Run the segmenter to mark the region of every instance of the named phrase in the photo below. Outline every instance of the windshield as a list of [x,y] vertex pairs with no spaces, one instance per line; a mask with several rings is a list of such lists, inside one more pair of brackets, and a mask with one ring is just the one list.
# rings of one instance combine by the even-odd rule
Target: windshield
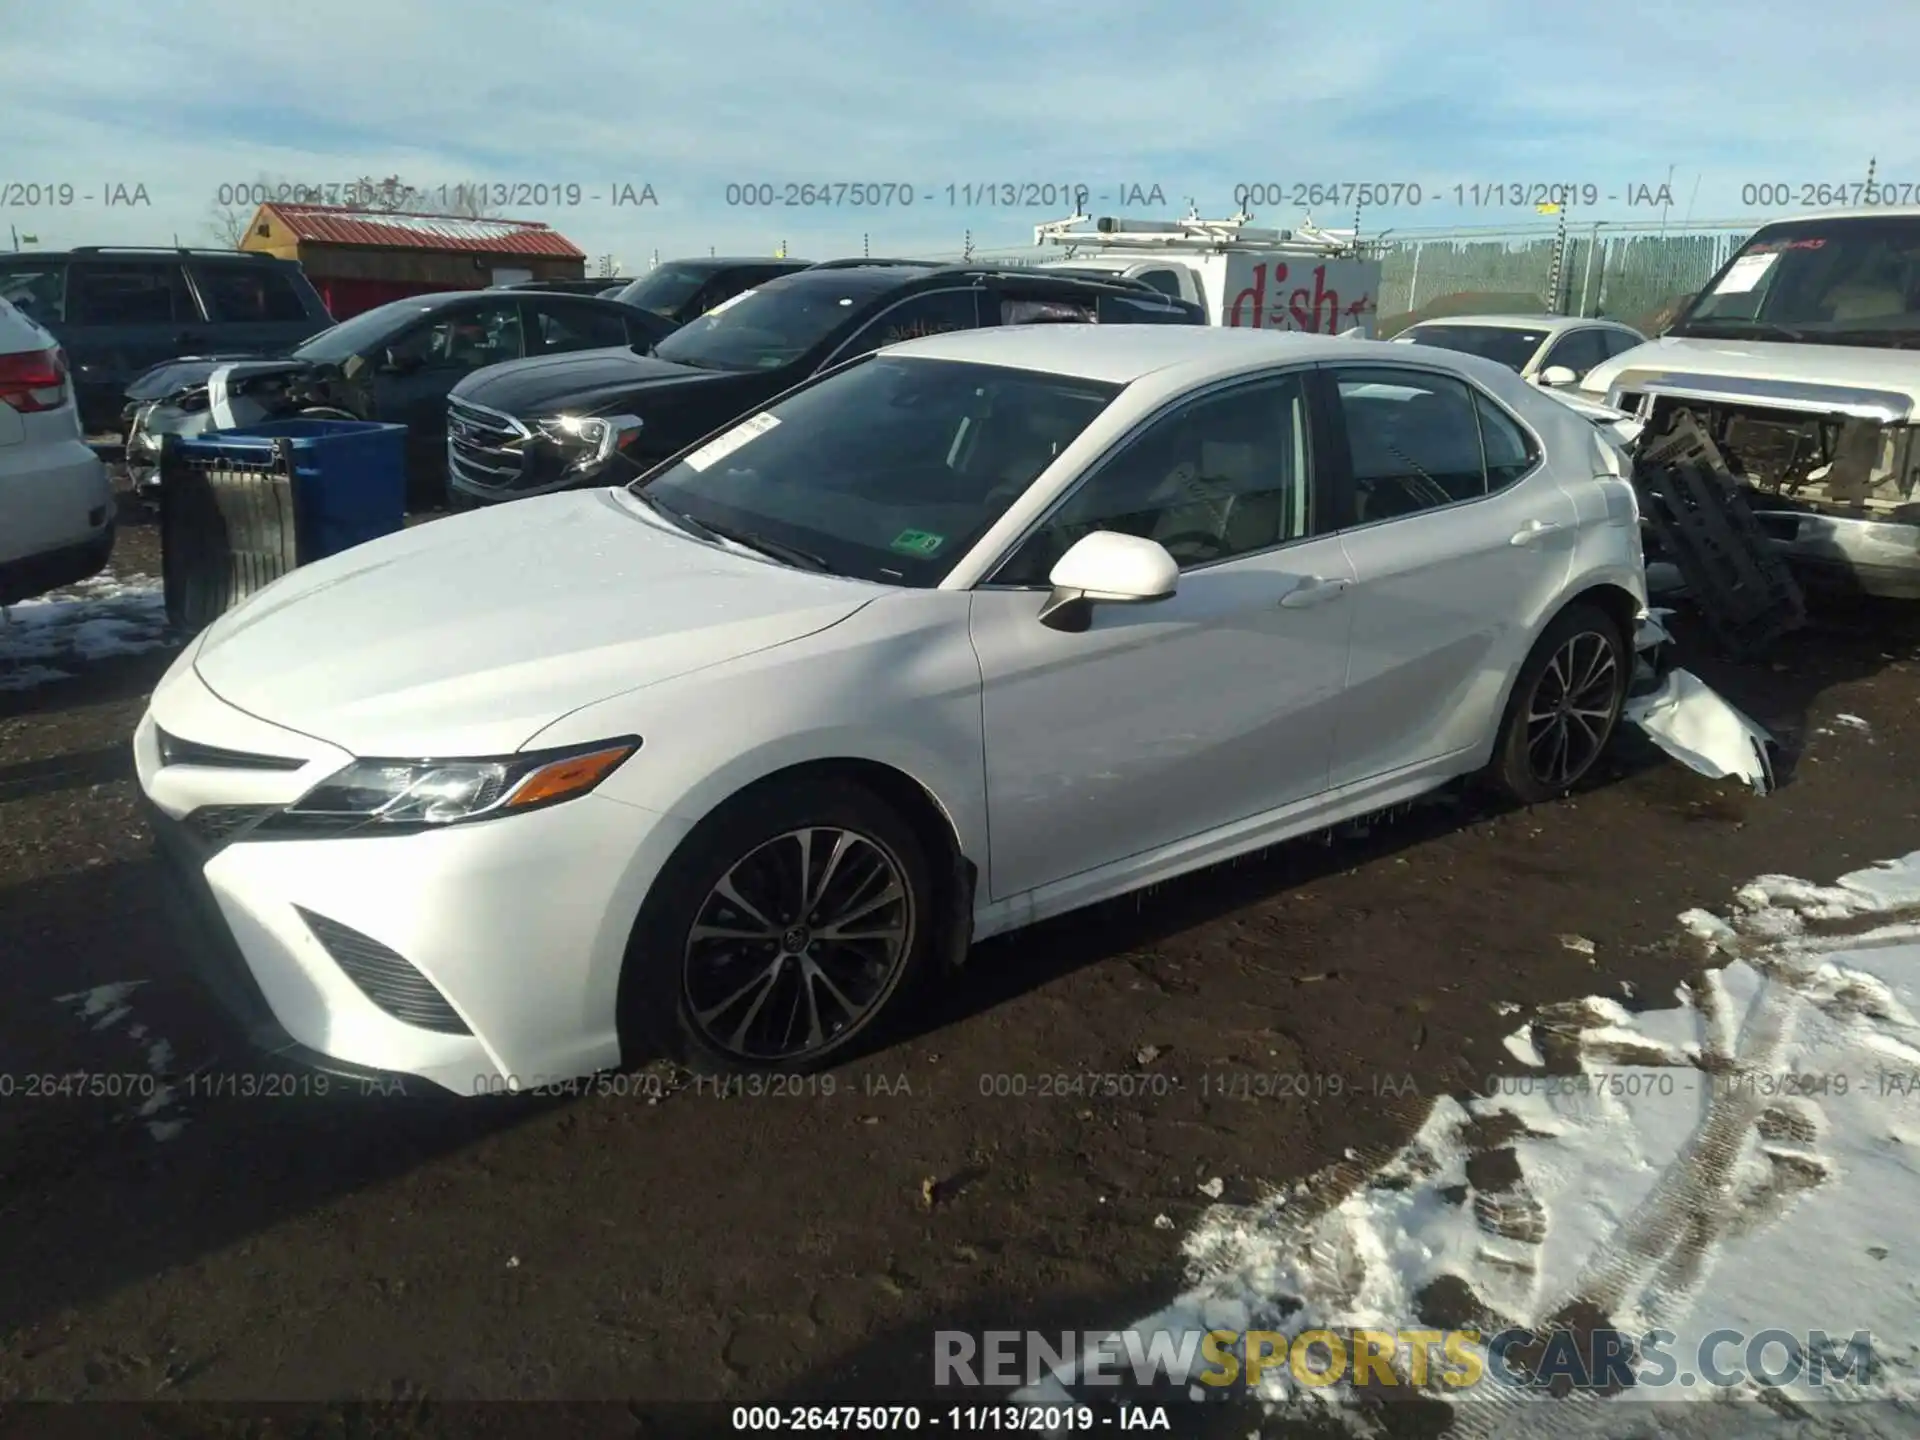
[[1753,338],[1904,347],[1920,343],[1920,216],[1877,216],[1792,222],[1765,227],[1755,235],[1703,291],[1668,334],[1709,338]]
[[937,585],[984,532],[1120,392],[1117,385],[967,363],[883,356],[840,370],[733,427],[634,488],[664,510],[748,543],[767,542],[816,556],[825,570],[883,583],[925,588]]
[[395,301],[362,313],[309,338],[291,352],[294,358],[336,364],[356,354],[365,354],[387,343],[394,333],[407,322],[426,313],[428,308],[417,299]]
[[1543,328],[1523,328],[1465,325],[1421,325],[1408,330],[1403,338],[1413,342],[1480,356],[1520,373],[1549,333]]
[[833,285],[810,279],[802,284],[776,283],[744,292],[681,328],[654,348],[654,355],[663,360],[705,368],[740,371],[774,369],[799,359],[867,307],[875,292],[860,284]]
[[673,319],[682,307],[695,296],[701,287],[715,272],[709,268],[668,264],[660,267],[632,282],[615,296],[624,303],[648,310],[664,318]]

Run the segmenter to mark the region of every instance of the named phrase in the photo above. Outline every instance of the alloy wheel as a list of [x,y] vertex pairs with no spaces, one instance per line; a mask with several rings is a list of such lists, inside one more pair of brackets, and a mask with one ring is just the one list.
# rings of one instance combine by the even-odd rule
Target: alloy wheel
[[1606,635],[1590,630],[1572,635],[1560,646],[1537,680],[1528,707],[1526,735],[1528,769],[1535,781],[1559,790],[1576,783],[1596,761],[1611,731],[1617,702],[1619,673],[1614,646]]
[[793,830],[766,841],[733,864],[707,894],[686,937],[683,970],[688,1017],[712,1046],[739,1059],[763,1063],[804,1061],[863,1027],[890,995],[913,948],[915,918],[913,893],[900,860],[875,838],[842,827],[820,826]]

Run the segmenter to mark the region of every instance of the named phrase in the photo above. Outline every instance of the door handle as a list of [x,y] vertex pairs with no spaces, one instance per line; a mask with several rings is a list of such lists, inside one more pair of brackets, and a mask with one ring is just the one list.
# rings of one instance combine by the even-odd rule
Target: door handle
[[1278,604],[1283,608],[1306,608],[1336,599],[1348,589],[1351,582],[1343,578],[1328,579],[1320,577],[1302,577],[1301,583],[1281,598]]
[[1510,545],[1518,547],[1531,546],[1545,536],[1566,529],[1562,524],[1532,520],[1510,538]]

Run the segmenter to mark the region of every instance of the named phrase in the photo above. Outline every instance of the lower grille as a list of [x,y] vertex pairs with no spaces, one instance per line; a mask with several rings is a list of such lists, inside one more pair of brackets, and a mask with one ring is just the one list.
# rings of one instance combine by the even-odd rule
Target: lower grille
[[415,1027],[446,1034],[468,1035],[472,1033],[437,988],[406,959],[384,945],[344,925],[295,906],[297,913],[336,963],[370,1001],[392,1017]]

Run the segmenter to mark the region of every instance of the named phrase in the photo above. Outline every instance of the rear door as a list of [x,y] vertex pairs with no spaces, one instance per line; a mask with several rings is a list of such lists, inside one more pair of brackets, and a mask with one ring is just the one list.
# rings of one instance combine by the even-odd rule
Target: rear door
[[209,352],[214,346],[213,336],[178,259],[155,257],[74,258],[69,264],[61,337],[73,364],[76,394],[88,433],[117,430],[125,386],[151,366],[180,355]]
[[1522,661],[1533,621],[1562,592],[1571,570],[1579,517],[1573,501],[1549,471],[1537,441],[1499,404],[1453,375],[1412,366],[1322,367],[1323,401],[1331,412],[1343,544],[1354,571],[1354,616],[1347,699],[1332,772],[1336,788],[1444,761],[1483,742],[1498,720],[1509,677]]
[[323,317],[312,314],[303,276],[291,265],[208,260],[188,263],[188,272],[217,342],[217,348],[224,353],[248,352],[265,356],[283,354],[330,323]]

